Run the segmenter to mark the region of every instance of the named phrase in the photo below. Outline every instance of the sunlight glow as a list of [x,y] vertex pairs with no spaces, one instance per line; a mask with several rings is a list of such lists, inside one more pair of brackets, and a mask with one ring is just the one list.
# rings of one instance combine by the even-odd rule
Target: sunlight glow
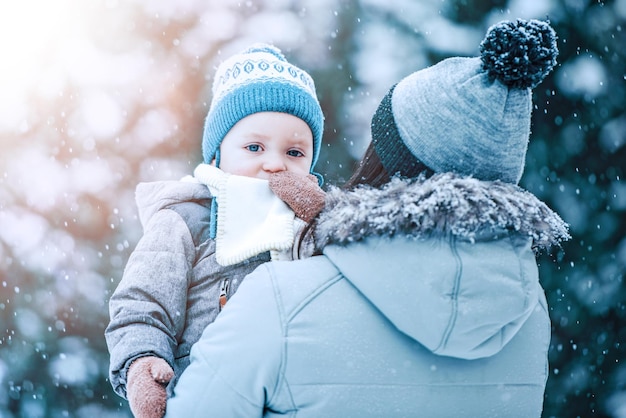
[[70,0],[22,0],[24,1],[5,2],[0,18],[0,48],[3,56],[0,62],[0,88],[17,93],[21,90],[27,90],[37,80],[39,73],[46,70],[46,65],[49,65],[58,49],[71,35],[72,19],[72,9]]
[[76,6],[71,0],[21,0],[23,1],[4,2],[0,18],[0,50],[2,54],[0,61],[0,89],[3,99],[0,103],[0,129],[27,130],[28,97],[40,87],[52,67],[58,64],[58,60],[67,41],[78,35],[75,29],[80,21],[77,17]]

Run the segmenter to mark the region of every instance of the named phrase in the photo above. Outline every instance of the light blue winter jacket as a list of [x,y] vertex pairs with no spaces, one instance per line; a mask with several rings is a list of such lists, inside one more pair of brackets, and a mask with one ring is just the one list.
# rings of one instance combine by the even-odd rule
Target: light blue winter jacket
[[540,417],[548,371],[547,355],[550,338],[550,323],[544,293],[539,283],[535,252],[569,237],[564,222],[535,197],[513,185],[479,181],[446,174],[415,182],[394,180],[383,189],[362,188],[351,192],[331,190],[316,232],[317,244],[324,248],[322,255],[299,261],[266,263],[249,275],[215,322],[209,325],[191,352],[191,361],[167,406],[167,417],[482,417]]

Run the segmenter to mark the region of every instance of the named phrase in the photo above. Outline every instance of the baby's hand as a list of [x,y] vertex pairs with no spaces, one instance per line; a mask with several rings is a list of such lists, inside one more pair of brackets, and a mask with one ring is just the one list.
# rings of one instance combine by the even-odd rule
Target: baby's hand
[[325,192],[319,187],[317,178],[313,175],[301,176],[288,171],[283,171],[270,174],[269,184],[272,191],[292,209],[297,217],[308,223],[319,214],[325,205]]
[[168,363],[161,358],[154,356],[142,357],[132,362],[128,372],[127,395],[131,410],[135,418],[162,418],[165,413],[167,398],[165,387],[174,376],[174,372]]

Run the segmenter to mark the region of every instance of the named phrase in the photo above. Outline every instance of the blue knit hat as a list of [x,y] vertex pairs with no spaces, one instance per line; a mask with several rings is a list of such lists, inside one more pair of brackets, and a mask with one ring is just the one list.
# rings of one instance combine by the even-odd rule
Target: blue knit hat
[[515,184],[519,182],[523,171],[529,137],[532,106],[532,89],[540,83],[555,65],[558,52],[555,32],[545,21],[519,19],[499,23],[491,27],[480,46],[481,57],[467,58],[448,58],[435,65],[411,74],[393,87],[381,103],[372,120],[372,139],[375,149],[388,173],[412,177],[417,174],[410,171],[417,159],[435,172],[453,172],[485,180],[500,180]]
[[215,159],[219,168],[219,147],[225,135],[240,120],[254,113],[266,111],[288,113],[301,119],[307,123],[313,133],[313,155],[311,172],[318,159],[321,146],[324,118],[316,93],[314,83],[309,74],[288,62],[278,48],[267,44],[254,44],[245,50],[225,60],[217,69],[212,87],[213,99],[205,121],[202,145],[204,163],[210,163]]

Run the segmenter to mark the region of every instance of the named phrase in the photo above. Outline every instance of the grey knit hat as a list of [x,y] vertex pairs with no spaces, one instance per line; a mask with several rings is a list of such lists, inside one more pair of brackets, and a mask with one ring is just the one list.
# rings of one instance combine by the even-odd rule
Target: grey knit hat
[[413,178],[412,168],[419,161],[435,172],[452,172],[485,180],[499,180],[517,184],[522,176],[529,137],[532,106],[532,89],[540,83],[556,64],[558,52],[555,33],[548,23],[536,20],[523,20],[499,22],[491,27],[480,46],[481,56],[470,58],[448,58],[435,65],[411,74],[393,87],[382,101],[372,120],[372,141],[384,167],[390,175],[399,174]]

